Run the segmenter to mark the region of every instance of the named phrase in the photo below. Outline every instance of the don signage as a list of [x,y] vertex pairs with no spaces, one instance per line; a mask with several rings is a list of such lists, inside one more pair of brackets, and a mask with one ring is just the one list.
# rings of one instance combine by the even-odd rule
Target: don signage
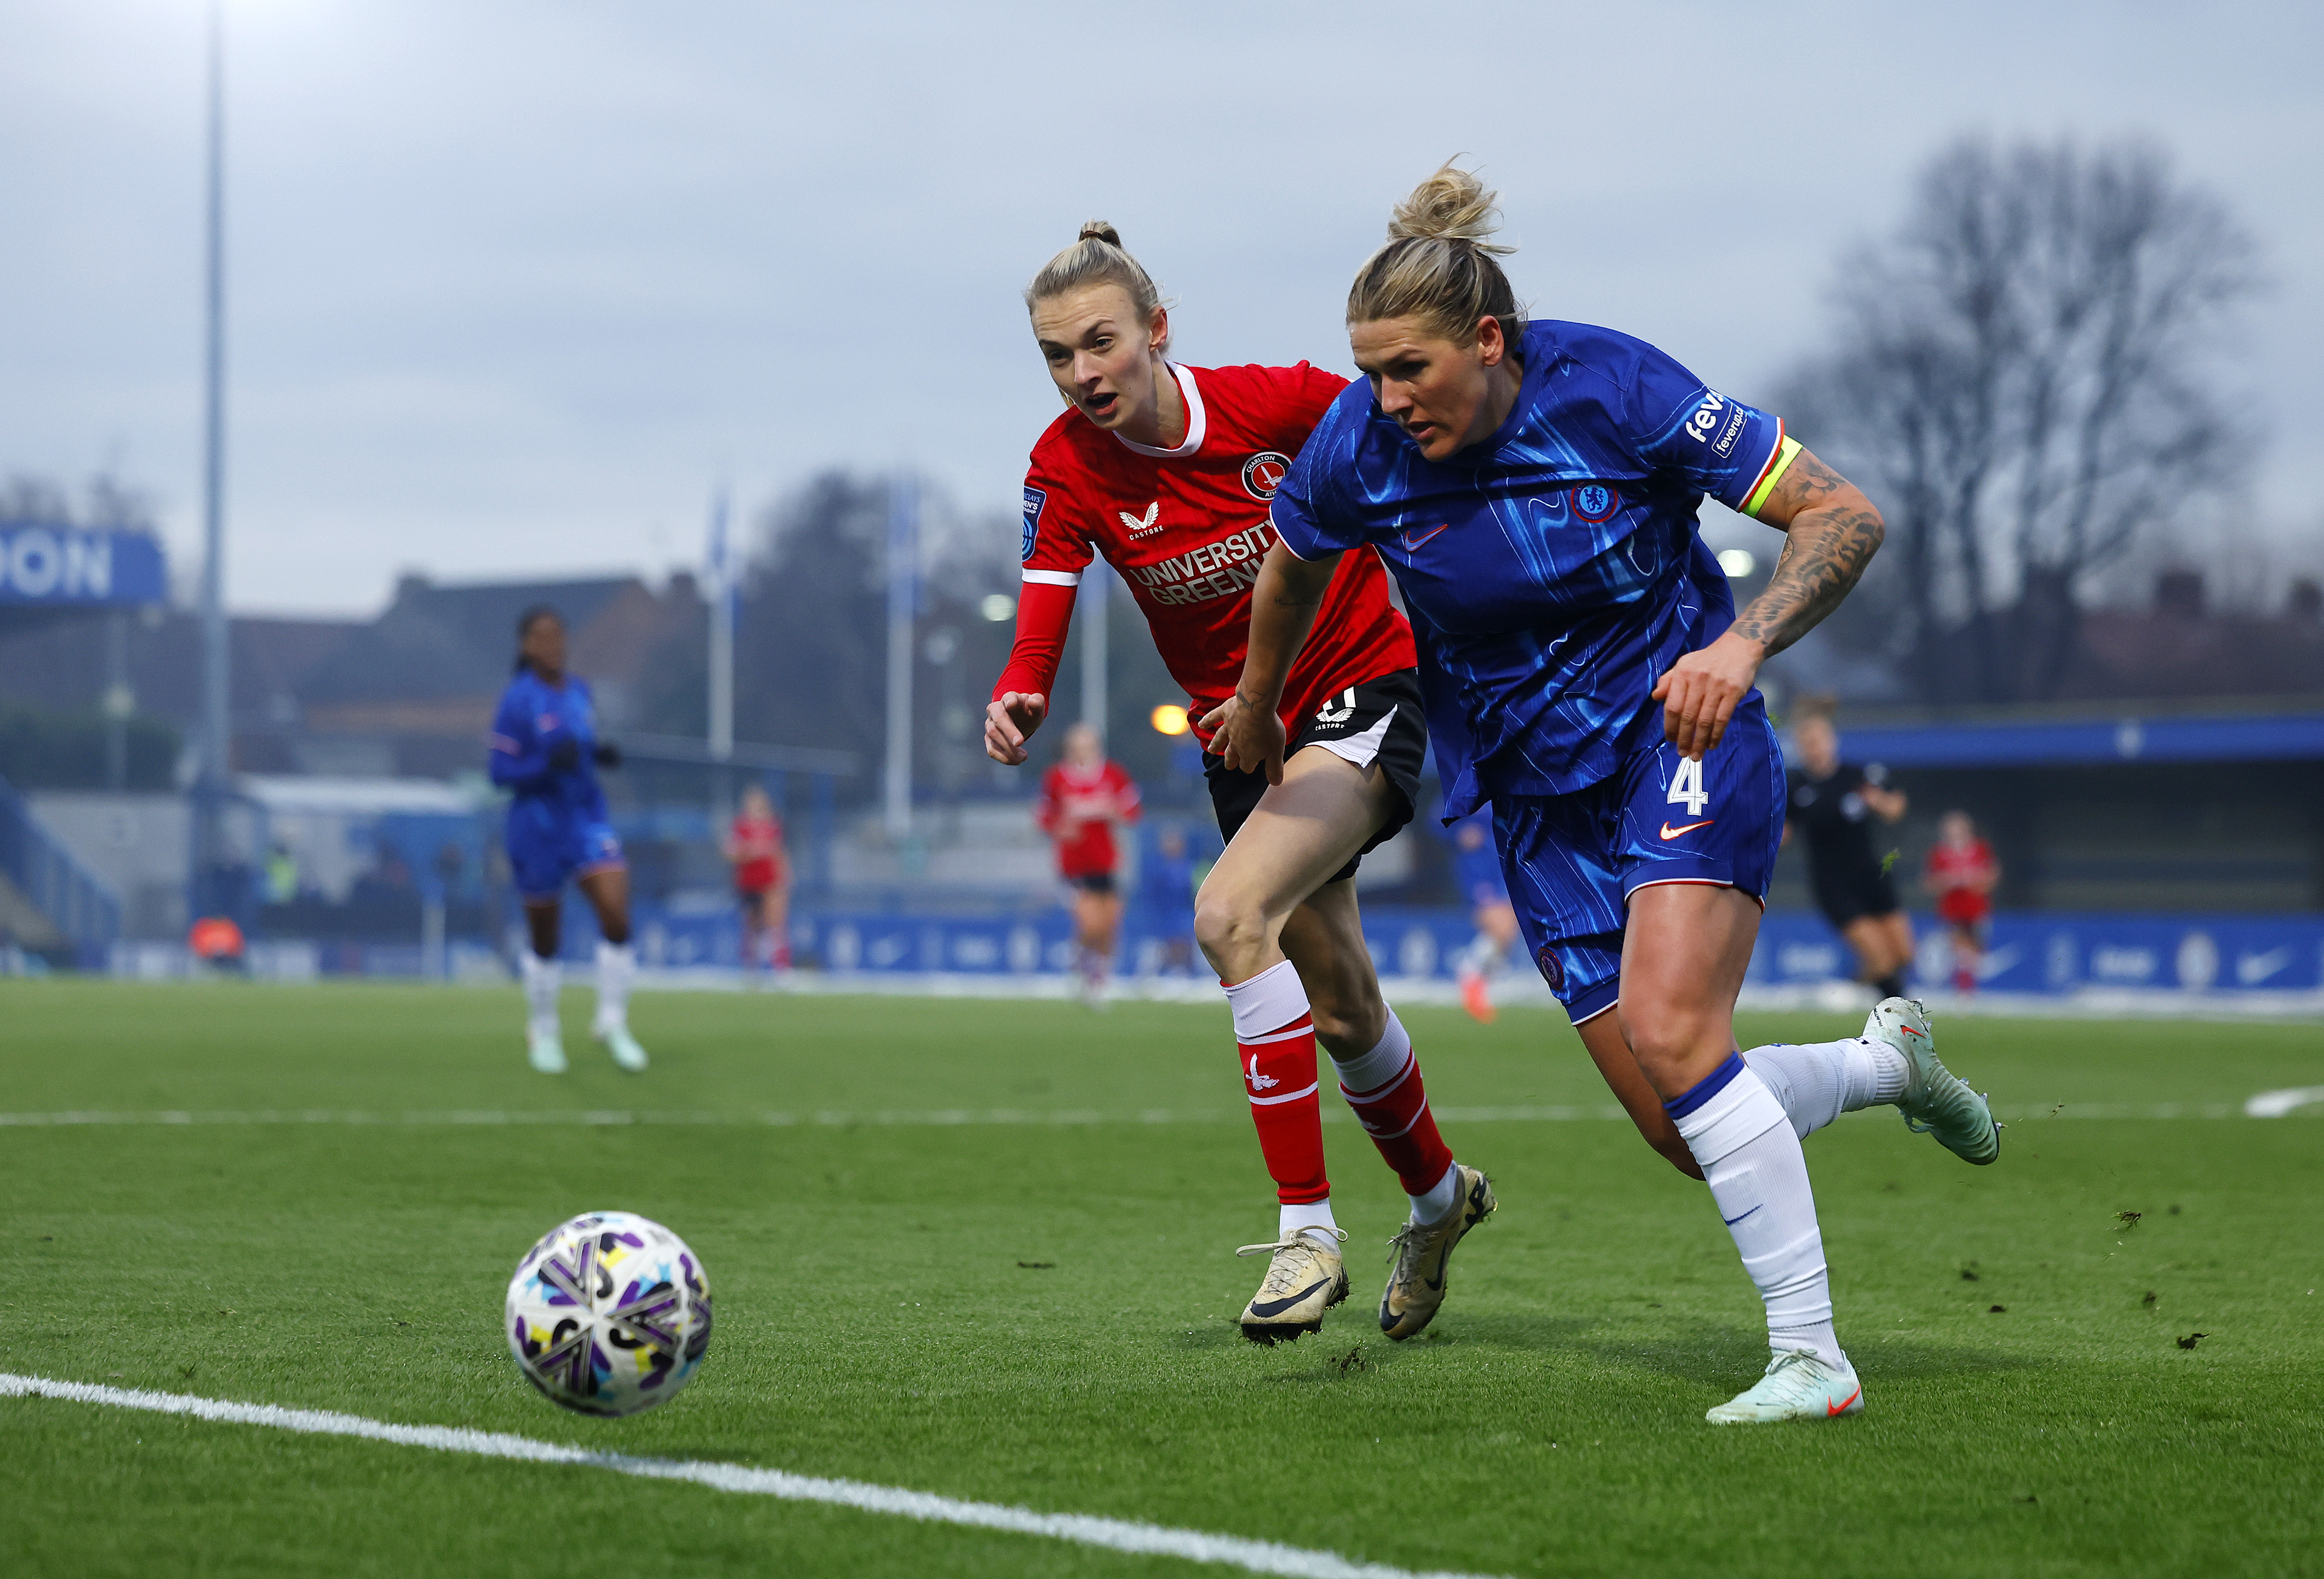
[[102,607],[155,603],[166,598],[166,578],[162,554],[158,539],[140,532],[41,525],[0,526],[0,603]]

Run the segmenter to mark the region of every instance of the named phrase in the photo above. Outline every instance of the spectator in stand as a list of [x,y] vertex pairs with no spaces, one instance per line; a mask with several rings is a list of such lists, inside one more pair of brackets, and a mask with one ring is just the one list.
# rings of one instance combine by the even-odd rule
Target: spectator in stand
[[1159,973],[1189,976],[1193,971],[1195,868],[1185,827],[1176,822],[1163,822],[1153,831],[1140,882],[1141,897],[1149,909],[1154,934],[1160,946]]
[[1036,821],[1055,843],[1060,874],[1072,889],[1077,964],[1084,1000],[1093,1007],[1102,1007],[1107,979],[1118,941],[1122,904],[1117,882],[1118,851],[1113,827],[1137,821],[1140,807],[1138,787],[1120,766],[1106,757],[1098,730],[1083,721],[1067,731],[1063,759],[1047,770],[1036,807]]
[[1883,999],[1905,996],[1904,971],[1915,950],[1909,920],[1900,907],[1886,858],[1875,851],[1871,818],[1894,825],[1907,811],[1906,795],[1886,786],[1886,770],[1877,763],[1858,767],[1841,763],[1838,735],[1827,712],[1809,710],[1792,728],[1797,764],[1789,773],[1784,841],[1796,831],[1806,840],[1811,883],[1820,909],[1858,956],[1863,976]]
[[1988,843],[1978,835],[1974,822],[1966,811],[1948,810],[1940,819],[1940,840],[1925,858],[1923,883],[1936,896],[1937,915],[1949,930],[1953,957],[1952,986],[1964,995],[1975,991],[1978,979],[1978,968],[1985,954],[1985,935],[1991,911],[1991,894],[2000,877],[2000,867]]
[[734,870],[734,882],[742,917],[744,966],[747,970],[790,969],[787,905],[791,884],[782,825],[764,788],[753,784],[744,791],[724,849]]
[[264,867],[266,903],[272,904],[287,904],[294,901],[300,894],[300,868],[296,857],[287,845],[277,841],[272,848]]

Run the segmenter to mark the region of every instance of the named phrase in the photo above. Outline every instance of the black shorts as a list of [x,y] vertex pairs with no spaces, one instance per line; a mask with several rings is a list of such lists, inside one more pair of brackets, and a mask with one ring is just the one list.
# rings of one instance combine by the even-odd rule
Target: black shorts
[[[1355,876],[1361,856],[1396,835],[1412,818],[1418,798],[1419,780],[1427,748],[1427,732],[1416,669],[1393,671],[1333,696],[1286,742],[1286,758],[1305,747],[1361,741],[1372,748],[1373,755],[1362,766],[1379,765],[1396,792],[1388,820],[1330,881],[1343,881]],[[1204,753],[1204,773],[1222,838],[1231,842],[1268,787],[1264,771],[1235,772],[1226,768],[1221,757]]]
[[1068,885],[1077,890],[1095,895],[1109,895],[1116,892],[1116,876],[1111,873],[1096,873],[1068,878]]
[[1818,907],[1835,929],[1842,929],[1858,918],[1890,914],[1900,909],[1894,883],[1888,874],[1872,867],[1830,875],[1817,874],[1812,885]]

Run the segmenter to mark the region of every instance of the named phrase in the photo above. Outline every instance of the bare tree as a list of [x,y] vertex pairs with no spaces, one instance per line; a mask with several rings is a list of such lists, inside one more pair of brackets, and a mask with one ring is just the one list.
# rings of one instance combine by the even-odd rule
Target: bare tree
[[2218,199],[2175,178],[2161,152],[2134,142],[2084,151],[2069,142],[1997,149],[1972,139],[1944,151],[1923,174],[1908,220],[1893,238],[1858,252],[1844,270],[1837,351],[1795,374],[1787,404],[1803,437],[1872,492],[1888,519],[1888,547],[1848,627],[1884,645],[1928,701],[2010,702],[2053,695],[2069,667],[2090,580],[2146,536],[2218,502],[2249,441],[2209,384],[2212,358],[2232,307],[2255,286],[2254,248]]

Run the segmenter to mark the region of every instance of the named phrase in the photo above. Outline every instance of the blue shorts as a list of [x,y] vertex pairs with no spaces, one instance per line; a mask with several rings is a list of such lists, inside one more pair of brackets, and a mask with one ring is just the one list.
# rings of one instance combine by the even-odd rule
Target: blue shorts
[[1785,801],[1784,765],[1761,697],[1754,691],[1738,709],[1723,739],[1698,765],[1689,764],[1663,739],[1659,709],[1641,727],[1648,731],[1614,776],[1564,795],[1503,797],[1494,801],[1495,838],[1523,936],[1545,978],[1576,1024],[1613,1005],[1618,997],[1620,959],[1628,897],[1639,888],[1671,882],[1735,886],[1764,905],[1781,842]]
[[512,817],[508,831],[508,853],[517,893],[527,902],[553,899],[561,894],[567,883],[576,877],[625,867],[622,848],[609,824],[600,821],[571,821]]

